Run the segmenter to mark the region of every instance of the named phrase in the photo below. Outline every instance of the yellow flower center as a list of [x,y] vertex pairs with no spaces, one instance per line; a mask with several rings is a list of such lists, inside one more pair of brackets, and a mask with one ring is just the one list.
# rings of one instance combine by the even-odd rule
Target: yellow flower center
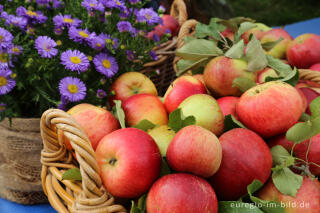
[[125,45],[121,45],[120,47],[121,49],[125,49]]
[[5,77],[1,76],[0,77],[0,87],[5,86],[7,83],[7,79]]
[[38,14],[36,12],[29,10],[25,13],[29,16],[38,16]]
[[109,60],[105,59],[104,59],[102,63],[103,66],[108,69],[111,67],[111,64]]
[[108,44],[112,43],[111,39],[106,39],[106,41]]
[[68,87],[68,91],[73,94],[77,93],[78,91],[78,86],[74,84],[69,84]]
[[122,4],[118,1],[116,1],[116,4],[119,6]]
[[19,53],[20,53],[20,52],[19,48],[15,47],[13,47],[12,50],[12,52]]
[[102,47],[103,46],[99,43],[96,43],[97,48],[98,47]]
[[17,74],[15,73],[13,73],[9,76],[13,79],[17,77]]
[[1,34],[0,37],[0,42],[2,42],[4,38]]
[[6,107],[4,105],[0,105],[0,112],[2,112],[6,110]]
[[72,56],[71,58],[70,56],[70,61],[75,64],[77,64],[81,63],[81,59],[77,56]]
[[88,38],[89,36],[86,32],[82,31],[81,32],[80,30],[79,35],[84,38]]
[[0,62],[5,63],[7,62],[7,58],[5,53],[1,53],[0,56]]
[[89,6],[91,7],[95,7],[96,5],[97,4],[90,3]]
[[149,20],[153,17],[149,14],[146,14],[145,16],[147,20]]
[[56,42],[58,46],[62,45],[62,41],[61,40],[57,40]]
[[87,56],[88,60],[91,61],[92,61],[93,57],[92,59],[92,56]]
[[73,23],[74,21],[74,20],[69,18],[65,18],[63,19],[65,23]]

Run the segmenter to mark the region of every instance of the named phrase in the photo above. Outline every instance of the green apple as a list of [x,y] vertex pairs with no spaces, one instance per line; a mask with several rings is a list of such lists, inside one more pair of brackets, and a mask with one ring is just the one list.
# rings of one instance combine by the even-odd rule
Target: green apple
[[159,149],[162,157],[165,157],[166,155],[167,149],[170,143],[174,137],[175,135],[175,133],[169,126],[165,125],[161,125],[149,130],[148,131],[149,135],[153,138],[158,146]]

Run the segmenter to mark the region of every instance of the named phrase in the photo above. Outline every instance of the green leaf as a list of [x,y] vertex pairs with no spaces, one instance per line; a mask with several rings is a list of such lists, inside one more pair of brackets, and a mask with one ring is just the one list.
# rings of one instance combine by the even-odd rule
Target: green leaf
[[112,111],[115,116],[118,120],[120,124],[121,128],[126,128],[125,123],[125,114],[121,106],[122,102],[119,100],[114,100],[115,105],[112,109]]
[[243,57],[244,53],[244,49],[245,45],[244,46],[244,41],[241,39],[238,43],[234,44],[225,54],[225,56],[233,59],[239,59]]
[[146,213],[146,202],[147,194],[145,194],[141,196],[138,201],[137,204],[133,201],[131,201],[131,208],[130,213]]
[[246,58],[248,62],[248,65],[247,70],[252,72],[257,71],[264,69],[267,65],[267,59],[263,49],[262,48],[260,41],[259,42],[255,36],[254,35],[248,44],[246,50]]
[[320,97],[317,97],[317,98],[313,100],[310,104],[311,118],[311,120],[313,120],[320,117]]
[[80,174],[80,169],[78,168],[72,168],[70,169],[69,169],[65,172],[64,172],[62,176],[62,180],[66,180],[81,181],[82,179],[81,172]]
[[155,128],[153,127],[157,126],[148,120],[144,119],[143,120],[138,123],[139,124],[132,126],[135,128],[141,129],[142,130],[146,132],[150,129]]
[[217,23],[222,24],[234,32],[237,32],[238,31],[238,27],[241,23],[246,22],[254,22],[254,20],[249,18],[243,17],[234,17],[236,18],[232,18],[227,20],[216,18]]
[[239,41],[242,35],[243,34],[249,30],[256,27],[256,24],[249,22],[245,22],[241,23],[239,28],[237,32],[235,33],[234,40],[235,43]]
[[209,36],[209,37],[213,37],[214,39],[219,40],[220,38],[219,32],[211,28],[210,25],[203,24],[199,22],[198,22],[197,26],[196,24],[195,32],[194,36],[197,38],[205,38]]
[[216,43],[215,42],[203,39],[195,39],[182,46],[181,48],[176,51],[176,55],[181,57],[186,60],[197,61],[201,59],[216,56],[223,55],[223,51],[217,47]]
[[294,157],[290,155],[290,154],[284,147],[280,145],[277,145],[273,147],[272,146],[271,151],[273,161],[273,165],[281,165],[281,167],[277,167],[277,171],[280,168],[285,168],[294,165],[294,161],[295,161]]
[[202,66],[207,63],[208,59],[209,58],[202,58],[197,61],[193,61],[189,60],[180,59],[177,64],[178,71],[176,75],[179,76],[186,72],[187,71],[193,69],[195,69]]
[[306,122],[302,123],[298,123],[291,127],[286,133],[286,139],[295,143],[300,143],[310,138],[315,135],[315,131],[313,126],[311,122]]
[[280,60],[273,57],[269,55],[266,55],[267,61],[268,66],[275,70],[280,77],[285,77],[289,75],[292,71],[290,65],[284,63]]
[[241,122],[237,120],[234,116],[230,114],[230,115],[225,116],[224,122],[224,126],[225,132],[226,132],[232,129],[237,128],[246,128]]
[[218,34],[227,28],[223,25],[218,23],[219,18],[211,18],[209,25],[211,29],[218,31]]
[[232,84],[232,87],[236,87],[240,89],[241,92],[244,92],[253,87],[257,85],[256,82],[255,82],[251,79],[243,77],[239,77],[235,78]]
[[287,83],[293,86],[294,86],[298,83],[300,76],[299,78],[299,73],[297,69],[295,67],[292,72],[282,79],[279,80]]
[[283,194],[295,197],[297,192],[300,188],[302,184],[303,180],[303,177],[294,173],[288,168],[283,168],[283,169],[276,171],[275,170],[272,174],[272,180],[277,189]]
[[167,161],[165,157],[163,157],[162,160],[161,168],[160,173],[160,177],[170,174],[171,174],[171,170],[169,166],[168,165]]
[[269,51],[284,39],[282,37],[280,38],[276,41],[273,41],[262,43],[262,46],[264,50]]
[[253,204],[249,203],[245,203],[238,201],[219,201],[219,212],[222,213],[263,213],[263,211]]
[[302,113],[301,117],[300,117],[299,121],[304,122],[309,121],[311,117],[310,116],[310,115],[306,113]]
[[248,194],[251,195],[251,196],[263,186],[262,182],[256,179],[252,181],[251,184],[250,183],[247,187]]
[[186,36],[181,39],[185,42],[185,44],[191,41],[197,39],[195,38],[190,36]]
[[170,113],[169,118],[168,126],[173,130],[176,132],[177,132],[184,127],[191,125],[194,125],[196,122],[196,120],[194,116],[192,116],[184,117],[180,108],[179,108]]

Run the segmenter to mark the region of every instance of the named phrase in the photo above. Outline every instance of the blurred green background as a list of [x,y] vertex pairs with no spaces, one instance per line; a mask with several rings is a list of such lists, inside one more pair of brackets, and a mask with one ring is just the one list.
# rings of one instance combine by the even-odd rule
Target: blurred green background
[[[234,15],[237,16],[244,16],[249,17],[254,19],[258,22],[262,22],[270,26],[280,26],[296,22],[313,18],[320,17],[320,0],[226,0]],[[314,27],[320,27],[319,25]],[[221,0],[219,1],[225,1]]]

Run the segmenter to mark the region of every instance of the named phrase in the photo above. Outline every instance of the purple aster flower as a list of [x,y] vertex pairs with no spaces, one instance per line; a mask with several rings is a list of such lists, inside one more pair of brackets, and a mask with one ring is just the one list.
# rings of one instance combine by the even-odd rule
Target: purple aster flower
[[14,46],[9,50],[9,54],[18,55],[22,54],[23,50],[24,49],[20,46],[14,45],[16,46]]
[[59,84],[59,91],[61,95],[63,98],[61,99],[64,99],[68,101],[75,102],[80,101],[84,99],[86,95],[86,87],[84,83],[78,78],[72,77],[66,77],[62,79],[61,80]]
[[158,60],[158,57],[155,51],[151,51],[150,50],[149,55],[154,61]]
[[120,33],[121,32],[130,32],[132,28],[132,26],[130,22],[126,21],[120,21],[119,23],[118,21],[117,27]]
[[87,71],[90,65],[90,63],[86,55],[78,50],[73,50],[75,51],[69,50],[66,51],[62,53],[60,58],[61,60],[61,64],[65,65],[65,68],[68,70],[74,71],[78,71],[78,73],[82,72]]
[[0,112],[4,112],[6,110],[6,106],[8,106],[4,103],[0,103]]
[[45,23],[47,19],[47,17],[43,15],[44,14],[40,11],[36,11],[28,10],[25,8],[21,6],[17,8],[16,13],[19,16],[25,17],[33,21],[35,21],[40,24]]
[[161,13],[165,13],[166,10],[164,6],[160,5],[158,9],[159,12]]
[[58,50],[55,48],[57,45],[55,41],[49,37],[45,36],[39,36],[35,41],[35,47],[38,51],[39,55],[43,58],[51,58],[57,55],[58,54]]
[[136,37],[137,36],[139,32],[136,28],[132,27],[131,31],[131,35],[132,37]]
[[0,69],[8,69],[9,67],[9,61],[10,63],[9,59],[9,55],[5,52],[0,52]]
[[70,39],[71,39],[76,42],[83,43],[84,41],[88,41],[89,43],[90,32],[86,29],[78,29],[74,27],[70,27],[68,32]]
[[97,71],[109,78],[113,76],[114,74],[118,72],[118,64],[115,59],[115,58],[104,53],[100,53],[94,57],[93,62],[95,66]]
[[11,25],[9,24],[11,24],[15,26],[21,28],[19,29],[25,30],[27,26],[28,23],[28,19],[24,17],[15,16],[13,15],[9,15],[8,19],[7,20],[7,24]]
[[120,10],[125,10],[126,7],[125,6],[124,2],[121,0],[100,0],[100,1],[105,7],[110,8],[116,8]]
[[61,96],[60,104],[59,104],[57,108],[64,111],[66,110],[66,106],[68,103],[69,102],[67,98],[63,96]]
[[106,43],[105,35],[103,34],[98,35],[100,36],[96,36],[95,33],[92,33],[89,38],[89,43],[88,43],[90,47],[96,50],[99,50],[100,51],[105,47]]
[[162,23],[162,20],[156,12],[151,8],[141,8],[137,13],[137,21],[140,22],[145,22],[149,25],[159,24]]
[[0,51],[4,51],[12,47],[13,43],[12,45],[12,41],[13,37],[12,34],[5,29],[0,27]]
[[128,60],[131,61],[133,61],[136,57],[135,53],[132,51],[131,50],[127,50],[126,52]]
[[136,4],[141,1],[139,0],[127,0],[132,4]]
[[97,10],[96,11],[104,12],[104,7],[102,3],[97,1],[98,0],[83,0],[81,4],[84,7],[90,12]]
[[16,81],[12,79],[11,78],[12,71],[8,69],[0,69],[0,95],[3,95],[9,93],[16,85]]
[[0,13],[3,12],[3,5],[0,4]]
[[72,27],[79,27],[81,25],[82,21],[78,19],[70,17],[72,16],[70,15],[66,15],[58,14],[60,15],[56,15],[53,19],[54,25],[56,28],[60,28],[67,27],[67,28]]
[[104,90],[100,89],[98,89],[97,92],[97,97],[101,99],[105,97],[106,96],[106,92]]
[[50,0],[36,0],[37,5],[40,6],[49,6]]
[[121,11],[119,15],[121,19],[127,19],[128,18],[130,14],[129,15],[129,11],[125,6],[124,10]]
[[0,18],[1,17],[3,19],[8,19],[9,15],[6,11],[5,11],[1,12]]
[[156,42],[160,42],[160,38],[155,32],[153,35],[153,40]]
[[64,4],[62,4],[64,3],[59,0],[53,0],[52,3],[54,8],[57,9],[62,8]]
[[114,49],[117,49],[119,45],[119,40],[117,38],[113,38],[112,41],[112,45]]

